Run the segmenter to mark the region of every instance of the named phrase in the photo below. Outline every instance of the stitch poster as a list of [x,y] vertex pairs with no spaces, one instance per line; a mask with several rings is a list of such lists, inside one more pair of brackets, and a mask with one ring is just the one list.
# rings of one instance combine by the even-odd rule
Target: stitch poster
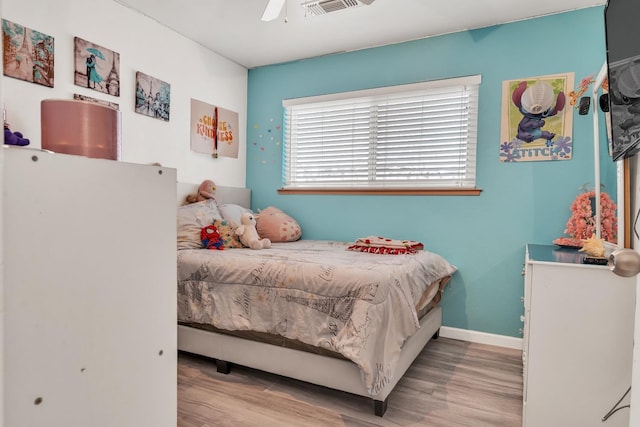
[[200,101],[195,99],[191,99],[191,150],[198,153],[211,154],[215,159],[217,156],[238,158],[239,136],[238,132],[239,128],[238,113]]
[[574,87],[574,73],[533,77],[504,81],[502,89],[502,112],[501,135],[499,157],[501,162],[568,160],[572,159],[573,145],[572,135],[573,109],[568,105],[567,95]]

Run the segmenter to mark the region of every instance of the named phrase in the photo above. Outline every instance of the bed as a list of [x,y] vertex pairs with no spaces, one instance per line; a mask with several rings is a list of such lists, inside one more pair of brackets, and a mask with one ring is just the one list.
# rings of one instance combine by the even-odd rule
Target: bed
[[[178,350],[214,358],[219,372],[227,373],[233,363],[366,397],[374,401],[374,413],[381,417],[386,412],[388,395],[429,340],[437,337],[442,318],[442,310],[438,304],[445,286],[457,269],[438,254],[425,250],[406,255],[382,255],[348,250],[350,242],[301,240],[274,244],[269,249],[257,250],[238,248],[219,251],[195,248],[181,248],[178,253]],[[217,204],[249,207],[250,190],[219,186],[216,191]],[[197,185],[178,184],[178,201],[193,192]]]

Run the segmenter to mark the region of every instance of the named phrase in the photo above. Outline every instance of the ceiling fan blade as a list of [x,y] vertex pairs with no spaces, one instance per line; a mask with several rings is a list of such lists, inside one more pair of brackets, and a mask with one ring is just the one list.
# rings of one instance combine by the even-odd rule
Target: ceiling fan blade
[[269,0],[263,13],[261,20],[264,21],[271,21],[278,18],[285,3],[285,0]]

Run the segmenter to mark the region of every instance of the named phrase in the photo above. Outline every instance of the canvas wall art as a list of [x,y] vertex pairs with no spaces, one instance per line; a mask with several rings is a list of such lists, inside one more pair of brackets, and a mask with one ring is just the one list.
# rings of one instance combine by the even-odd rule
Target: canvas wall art
[[74,83],[75,85],[91,89],[114,96],[120,96],[120,57],[119,53],[90,42],[78,37],[74,37],[74,58],[75,62]]
[[119,110],[119,104],[108,101],[95,98],[79,94],[74,94],[73,97],[74,99],[79,100],[85,101],[92,102],[102,105],[107,106],[114,109]]
[[54,38],[43,33],[3,19],[2,23],[3,35],[3,75],[49,87],[54,87]]
[[499,156],[501,162],[543,161],[550,160],[571,160],[573,151],[572,137],[573,109],[568,105],[567,94],[574,89],[574,72],[565,74],[550,75],[518,79],[503,82],[502,93],[502,117]]
[[234,158],[238,158],[239,138],[239,117],[238,113],[217,106],[217,152],[218,156]]
[[239,138],[238,128],[239,124],[238,113],[191,98],[191,137],[190,146],[192,151],[207,154],[211,154],[215,159],[219,156],[237,158],[238,154]]
[[216,156],[217,152],[216,148],[217,140],[216,135],[215,106],[195,99],[191,99],[190,147],[192,151],[200,153],[209,154]]
[[135,111],[140,114],[159,119],[165,121],[169,121],[170,115],[170,85],[163,81],[138,71],[136,75]]

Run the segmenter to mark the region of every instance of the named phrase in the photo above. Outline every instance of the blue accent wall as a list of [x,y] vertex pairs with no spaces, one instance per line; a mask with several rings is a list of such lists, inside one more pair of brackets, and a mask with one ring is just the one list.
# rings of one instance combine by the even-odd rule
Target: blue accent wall
[[[249,70],[247,133],[247,186],[252,189],[252,207],[257,210],[272,205],[279,207],[300,222],[304,238],[353,241],[357,237],[373,235],[422,241],[427,249],[441,254],[460,269],[446,289],[443,301],[444,325],[459,328],[517,337],[521,327],[524,247],[526,243],[551,244],[552,240],[562,235],[570,213],[569,206],[585,182],[593,185],[593,124],[591,116],[580,116],[574,108],[573,134],[574,146],[573,158],[568,161],[501,163],[499,157],[502,81],[544,75],[574,72],[576,86],[583,77],[598,73],[605,59],[603,7],[594,7],[561,14],[364,50],[315,58]],[[282,183],[282,99],[316,95],[470,75],[481,74],[477,163],[477,186],[483,190],[480,196],[375,196],[277,195]],[[605,169],[602,174],[612,178],[615,189],[615,175]],[[609,157],[604,164],[614,167]]]

